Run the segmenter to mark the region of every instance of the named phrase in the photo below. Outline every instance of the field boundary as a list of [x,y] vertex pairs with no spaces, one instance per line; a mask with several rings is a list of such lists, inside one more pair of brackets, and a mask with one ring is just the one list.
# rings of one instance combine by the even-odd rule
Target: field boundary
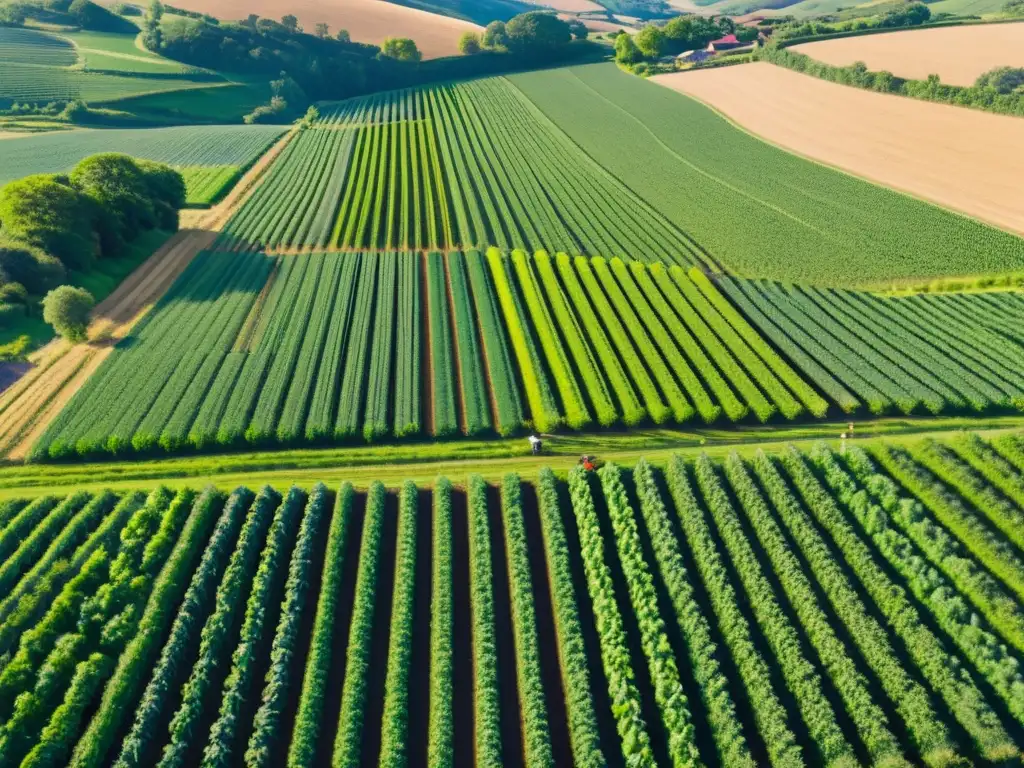
[[[711,103],[692,94],[674,89],[662,83],[657,76],[649,79],[660,86],[692,100],[709,109],[725,120],[733,127],[774,148],[865,183],[892,191],[916,202],[927,204],[950,214],[1020,237],[1024,237],[1024,231],[1007,228],[1001,224],[948,207],[927,198],[920,197],[913,193],[899,187],[877,181],[836,165],[809,156],[799,151],[774,142],[740,123]],[[866,283],[855,286],[860,290],[886,290],[886,284],[878,283]],[[921,102],[922,100],[900,94],[890,93],[880,93],[879,95],[902,98],[912,102]],[[974,112],[980,112],[967,107],[939,102],[923,102],[952,108],[959,108]],[[823,81],[841,87],[848,87],[856,91],[864,90],[831,81]],[[800,72],[795,73],[818,81],[822,79]],[[772,66],[780,66],[769,62],[749,62],[753,63],[768,63]],[[998,115],[1012,119],[1012,115]],[[784,67],[779,68],[788,71],[795,71]]]

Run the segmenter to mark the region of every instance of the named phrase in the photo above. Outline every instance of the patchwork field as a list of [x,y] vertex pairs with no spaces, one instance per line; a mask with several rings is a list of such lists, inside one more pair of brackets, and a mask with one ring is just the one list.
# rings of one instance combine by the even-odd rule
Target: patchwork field
[[[495,249],[485,254],[320,254],[271,258],[262,254],[207,253],[197,258],[157,308],[147,316],[57,418],[33,450],[36,457],[229,446],[375,440],[391,436],[515,433],[530,424],[541,431],[622,424],[732,421],[825,414],[829,406],[753,330],[700,272],[595,259],[513,253],[510,258]],[[135,392],[130,403],[122,397],[126,386]]]
[[0,674],[0,749],[14,764],[96,766],[395,764],[609,765],[929,765],[1011,763],[1021,755],[1024,564],[1024,440],[1015,434],[989,441],[967,434],[953,440],[894,447],[879,443],[711,458],[675,456],[657,467],[641,459],[629,470],[610,464],[591,474],[577,467],[562,481],[549,470],[488,485],[478,475],[417,485],[290,489],[73,493],[0,503],[0,650],[9,660]]
[[[877,93],[840,85],[765,63],[758,62],[741,66],[656,76],[653,81],[706,102],[745,129],[781,147],[1010,230],[1024,234],[1024,196],[1018,194],[1024,173],[1024,155],[1016,150],[1024,141],[1024,120]],[[996,271],[1009,267],[993,260],[984,269]]]
[[739,129],[702,104],[604,64],[514,75],[508,78],[594,160],[677,227],[725,269],[743,275],[835,285],[870,284],[917,275],[945,275],[1017,270],[1024,266],[1024,239],[794,156]]
[[139,95],[224,85],[224,79],[214,73],[189,68],[134,48],[134,36],[87,32],[72,33],[68,36],[28,29],[0,27],[0,61],[3,65],[4,76],[0,83],[0,103],[19,102],[40,103],[78,99],[96,103],[110,102]]
[[408,37],[414,39],[426,59],[458,54],[458,39],[464,31],[481,31],[481,27],[470,22],[378,0],[295,0],[284,5],[278,0],[181,0],[176,5],[187,10],[210,14],[228,20],[244,19],[251,13],[276,19],[287,13],[294,14],[306,29],[311,30],[318,21],[330,24],[332,34],[347,28],[353,41],[379,44],[387,37]]
[[833,65],[846,66],[862,60],[871,71],[887,70],[901,77],[925,80],[930,74],[938,74],[943,83],[966,86],[972,85],[979,75],[999,66],[1024,67],[1024,22],[1007,24],[964,26],[904,31],[806,43],[794,46],[793,50]]

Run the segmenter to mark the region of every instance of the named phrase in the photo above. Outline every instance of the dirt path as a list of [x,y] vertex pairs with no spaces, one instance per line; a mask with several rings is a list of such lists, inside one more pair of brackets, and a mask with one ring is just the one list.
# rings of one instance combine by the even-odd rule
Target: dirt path
[[182,215],[182,229],[133,272],[105,299],[94,308],[88,331],[89,343],[73,345],[58,337],[29,356],[33,368],[0,395],[0,454],[14,460],[23,460],[31,447],[60,411],[111,352],[117,341],[125,337],[138,320],[159,300],[198,253],[211,247],[221,229],[260,181],[266,168],[273,162],[294,133],[290,131],[248,171],[222,203],[195,216]]
[[754,134],[785,149],[1008,230],[1024,234],[1024,198],[1020,187],[1024,172],[1024,119],[872,92],[829,82],[763,62],[740,66],[656,76],[653,81],[701,100]]

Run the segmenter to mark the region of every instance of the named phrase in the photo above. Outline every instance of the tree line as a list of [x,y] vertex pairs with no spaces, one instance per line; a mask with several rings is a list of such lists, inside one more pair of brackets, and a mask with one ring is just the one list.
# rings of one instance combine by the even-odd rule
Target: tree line
[[69,174],[37,174],[11,182],[0,189],[0,328],[16,326],[19,318],[36,310],[38,299],[42,295],[43,316],[60,334],[74,340],[82,339],[93,297],[81,289],[61,284],[73,273],[87,274],[99,259],[111,259],[124,255],[129,244],[147,230],[177,231],[179,210],[185,206],[186,192],[183,176],[168,165],[108,152],[81,160]]

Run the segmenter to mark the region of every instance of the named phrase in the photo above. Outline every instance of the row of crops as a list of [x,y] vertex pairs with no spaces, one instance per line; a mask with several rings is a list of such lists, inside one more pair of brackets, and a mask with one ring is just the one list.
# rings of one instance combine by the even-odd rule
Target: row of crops
[[83,492],[0,503],[0,761],[9,766],[214,766],[520,765],[743,766],[1015,764],[1024,746],[1024,540],[1024,438],[1014,434],[987,441],[966,433],[946,442],[782,450],[778,455],[672,457],[657,468],[641,458],[630,471],[609,463],[593,474],[576,467],[564,482],[546,468],[528,483],[512,473],[495,486],[474,475],[458,486],[439,478],[431,488],[328,487],[222,491]]
[[81,130],[34,135],[0,143],[0,184],[31,174],[66,172],[87,156],[107,152],[119,152],[180,167],[249,166],[284,132],[281,126],[226,126],[196,126],[144,129]]
[[725,268],[735,274],[834,286],[890,284],[903,278],[998,274],[1024,269],[1024,239],[922,201],[804,159],[769,144],[731,124],[726,118],[695,100],[619,70],[610,63],[515,74],[506,78],[581,149],[681,232],[685,232]]
[[90,102],[108,102],[147,94],[206,87],[213,81],[224,83],[220,76],[204,71],[190,70],[177,63],[141,52],[134,47],[134,36],[130,34],[72,33],[78,47],[67,37],[39,30],[2,27],[0,31],[0,61],[3,65],[4,76],[0,83],[0,101],[35,103],[80,99]]
[[0,61],[6,66],[10,64],[28,64],[37,66],[68,67],[75,65],[78,60],[78,54],[70,41],[63,37],[43,32],[14,27],[0,27]]
[[208,206],[218,201],[237,181],[242,171],[238,166],[226,165],[217,166],[187,166],[179,169],[185,182],[186,188],[186,206]]
[[682,232],[584,154],[505,79],[497,79],[390,92],[345,101],[324,112],[323,119],[305,131],[274,167],[263,189],[227,228],[231,246],[276,249],[442,249],[490,247],[640,258],[690,265],[706,259]]
[[890,299],[863,292],[825,289],[724,277],[717,284],[762,334],[773,342],[815,386],[849,414],[867,409],[871,414],[902,413],[979,412],[995,408],[1024,408],[1024,380],[1020,373],[1024,364],[1024,299],[1017,293],[940,295]]
[[636,262],[494,250],[420,254],[404,252],[329,253],[289,256],[216,251],[201,254],[59,414],[33,449],[34,458],[232,446],[380,440],[387,437],[510,434],[529,428],[545,431],[626,425],[757,420],[825,415],[829,405],[741,316],[700,270]]

